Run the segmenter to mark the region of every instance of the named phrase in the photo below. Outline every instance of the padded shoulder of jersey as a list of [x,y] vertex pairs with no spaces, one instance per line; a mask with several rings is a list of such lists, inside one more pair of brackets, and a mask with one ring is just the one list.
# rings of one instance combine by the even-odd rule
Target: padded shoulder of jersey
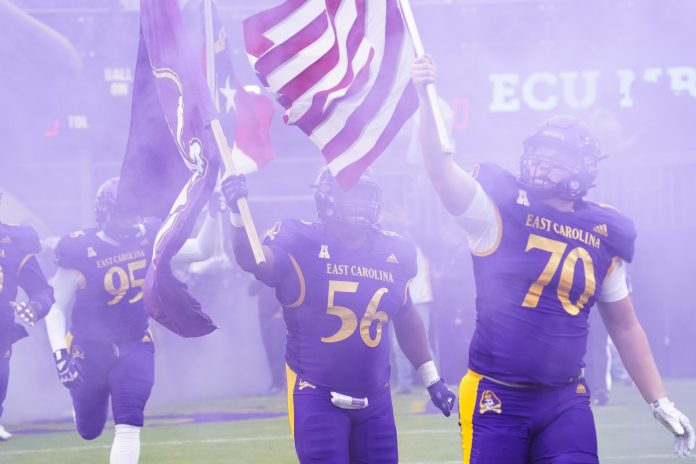
[[610,205],[588,201],[582,201],[583,207],[577,209],[577,213],[586,220],[594,233],[598,234],[614,253],[614,254],[631,263],[634,255],[637,232],[634,223],[627,215]]
[[415,242],[410,238],[388,230],[380,230],[378,233],[380,237],[380,242],[377,246],[382,248],[386,252],[390,253],[389,259],[393,256],[398,263],[403,268],[406,275],[415,276],[417,271],[417,252]]
[[70,233],[62,237],[57,244],[55,252],[56,260],[56,265],[66,268],[73,268],[77,267],[79,261],[83,258],[87,256],[87,248],[97,239],[96,234],[99,228],[93,228],[89,229],[79,230]]
[[285,248],[294,244],[299,240],[303,241],[310,240],[320,240],[320,224],[302,220],[292,219],[284,219],[277,222],[268,230],[264,236],[264,244],[269,245],[276,245]]
[[484,190],[493,200],[498,205],[515,202],[519,194],[519,190],[517,178],[510,172],[500,166],[493,163],[482,163],[473,170],[473,177],[477,180]]
[[41,244],[34,228],[28,225],[18,225],[0,224],[0,240],[6,240],[15,247],[27,254],[33,254],[41,252]]

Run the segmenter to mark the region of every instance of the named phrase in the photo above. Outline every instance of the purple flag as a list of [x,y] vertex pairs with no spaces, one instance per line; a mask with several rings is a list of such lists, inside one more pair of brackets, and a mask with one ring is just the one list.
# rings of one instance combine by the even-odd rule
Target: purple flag
[[176,0],[141,0],[141,36],[135,74],[130,132],[119,185],[120,207],[146,215],[154,214],[164,218],[154,245],[152,262],[146,276],[144,291],[145,307],[150,316],[173,332],[185,337],[203,336],[217,328],[198,303],[189,293],[186,286],[173,276],[169,263],[191,233],[196,219],[214,188],[220,164],[219,154],[208,123],[217,117],[202,72],[188,46],[180,11]]

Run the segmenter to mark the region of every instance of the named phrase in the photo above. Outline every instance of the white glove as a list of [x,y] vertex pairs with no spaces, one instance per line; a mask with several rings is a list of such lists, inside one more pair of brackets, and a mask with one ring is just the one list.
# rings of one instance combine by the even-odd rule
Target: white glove
[[664,397],[650,403],[650,407],[655,418],[660,422],[671,432],[675,435],[674,454],[681,457],[687,457],[696,445],[696,435],[694,429],[689,420],[688,417],[675,408],[673,403],[668,398]]
[[18,303],[14,301],[10,301],[9,303],[11,307],[15,312],[16,315],[20,318],[23,323],[33,326],[37,320],[37,316],[36,303],[31,302],[22,302]]

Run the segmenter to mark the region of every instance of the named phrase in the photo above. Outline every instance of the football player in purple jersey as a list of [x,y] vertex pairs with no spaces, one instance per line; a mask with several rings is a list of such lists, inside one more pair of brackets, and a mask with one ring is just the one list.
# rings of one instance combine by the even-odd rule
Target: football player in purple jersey
[[[144,308],[143,293],[146,272],[152,257],[154,239],[159,229],[159,220],[145,219],[118,210],[116,206],[118,178],[110,178],[99,188],[96,198],[96,217],[98,226],[68,234],[59,241],[56,248],[56,260],[59,267],[52,281],[55,291],[56,300],[45,321],[60,381],[69,389],[72,399],[76,429],[82,438],[90,440],[101,435],[107,418],[110,398],[115,431],[110,457],[110,464],[134,464],[138,462],[140,451],[140,433],[144,420],[143,412],[154,382],[154,344],[148,328],[148,316]],[[172,262],[188,262],[207,259],[214,252],[217,221],[206,218],[198,237],[187,241]],[[66,337],[66,314],[72,306],[71,327]]]
[[389,336],[388,324],[393,323],[398,341],[404,352],[421,376],[434,404],[448,417],[456,397],[439,376],[429,350],[422,322],[413,307],[408,289],[410,280],[416,275],[416,246],[395,233],[382,230],[378,224],[381,202],[381,188],[370,175],[363,175],[354,187],[344,192],[328,170],[323,169],[316,184],[315,197],[319,223],[287,219],[280,221],[266,235],[263,246],[266,264],[259,266],[255,262],[238,213],[237,200],[248,195],[244,176],[231,176],[223,181],[222,190],[232,212],[232,244],[236,259],[240,266],[274,289],[282,307],[287,330],[286,361],[289,421],[299,461],[303,463],[398,463],[397,438],[390,393]]
[[420,136],[424,162],[433,185],[443,205],[461,225],[467,237],[473,257],[477,294],[476,330],[470,346],[469,371],[462,380],[459,393],[464,463],[598,463],[596,433],[589,401],[589,393],[582,371],[588,331],[588,312],[595,302],[628,370],[655,417],[675,436],[674,453],[685,457],[694,447],[694,430],[687,417],[675,408],[668,398],[643,329],[637,319],[627,290],[625,263],[632,261],[636,234],[632,221],[614,208],[582,199],[593,185],[602,153],[586,125],[572,116],[553,116],[525,140],[518,177],[493,164],[481,164],[473,175],[465,171],[439,147],[433,115],[427,108],[425,86],[436,81],[436,70],[429,55],[416,59],[412,72],[421,100]]
[[[23,322],[31,326],[47,314],[53,302],[53,290],[49,285],[34,255],[41,251],[41,244],[33,227],[22,225],[13,225],[0,222],[0,418],[3,412],[2,405],[6,397],[9,378],[12,346],[15,342],[27,336],[25,328],[15,322],[15,314]],[[20,286],[28,296],[28,301],[16,302],[17,293]],[[12,436],[1,428],[0,440],[8,439]]]

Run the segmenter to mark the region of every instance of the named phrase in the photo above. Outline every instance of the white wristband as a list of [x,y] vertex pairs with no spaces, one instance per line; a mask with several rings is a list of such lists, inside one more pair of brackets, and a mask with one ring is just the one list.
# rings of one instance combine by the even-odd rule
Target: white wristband
[[426,388],[434,384],[440,380],[440,376],[439,375],[436,367],[434,361],[431,360],[426,362],[417,368],[417,372],[421,378],[423,383]]
[[233,227],[238,228],[243,228],[244,224],[241,216],[239,213],[231,212],[230,217],[230,222]]
[[673,403],[667,398],[669,397],[662,397],[650,403],[649,402],[652,411],[656,410],[655,409],[667,406],[673,406]]

